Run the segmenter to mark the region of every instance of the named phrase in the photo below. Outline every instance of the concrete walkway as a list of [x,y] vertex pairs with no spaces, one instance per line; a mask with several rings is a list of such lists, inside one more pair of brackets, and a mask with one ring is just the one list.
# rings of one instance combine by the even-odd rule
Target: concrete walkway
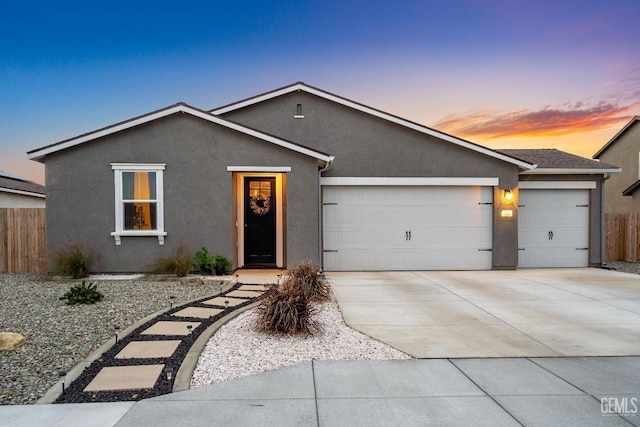
[[612,271],[586,268],[582,269],[537,269],[508,271],[361,272],[329,273],[344,320],[349,326],[418,358],[603,356],[640,355],[640,276]]
[[431,425],[454,426],[621,426],[640,425],[640,357],[621,358],[445,359],[378,361],[322,361],[308,362],[211,386],[166,395],[138,402],[91,404],[42,405],[0,407],[0,424],[15,427],[43,425],[50,427],[66,426],[129,427],[240,425],[245,426],[418,426]]

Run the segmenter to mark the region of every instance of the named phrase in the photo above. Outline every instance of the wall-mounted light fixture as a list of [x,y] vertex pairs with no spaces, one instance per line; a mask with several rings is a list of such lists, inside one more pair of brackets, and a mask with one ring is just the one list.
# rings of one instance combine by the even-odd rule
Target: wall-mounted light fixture
[[506,202],[509,203],[513,201],[514,195],[512,191],[508,189],[504,189],[506,190],[503,190],[503,197]]

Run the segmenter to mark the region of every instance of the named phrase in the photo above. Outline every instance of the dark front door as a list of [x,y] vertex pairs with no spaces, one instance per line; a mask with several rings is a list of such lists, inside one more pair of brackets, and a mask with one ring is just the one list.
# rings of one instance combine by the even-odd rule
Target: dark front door
[[273,267],[276,263],[276,221],[275,178],[245,177],[244,182],[245,205],[244,210],[244,220],[245,224],[244,237],[244,262],[246,267]]

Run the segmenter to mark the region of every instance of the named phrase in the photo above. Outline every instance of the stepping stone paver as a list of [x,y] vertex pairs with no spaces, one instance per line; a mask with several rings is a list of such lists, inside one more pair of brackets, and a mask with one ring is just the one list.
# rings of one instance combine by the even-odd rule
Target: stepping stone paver
[[223,311],[222,309],[207,308],[199,307],[187,307],[173,314],[173,316],[180,317],[192,317],[201,318],[205,319],[216,315]]
[[172,355],[181,342],[181,340],[164,340],[160,341],[133,341],[128,344],[115,356],[116,359],[139,358],[166,358]]
[[83,391],[87,392],[98,391],[118,390],[141,389],[153,388],[157,380],[164,368],[164,364],[157,365],[123,366],[102,368],[99,372]]
[[237,289],[243,291],[245,290],[248,291],[258,291],[263,292],[266,290],[266,286],[264,285],[242,285]]
[[212,299],[202,302],[202,304],[209,305],[213,305],[225,307],[225,301],[228,301],[228,307],[234,307],[247,301],[246,299],[241,299],[229,297],[217,297]]
[[[183,341],[190,347],[194,342],[194,336],[188,335],[203,324],[208,326],[213,321],[212,317],[222,313],[232,312],[242,305],[254,301],[266,291],[267,285],[243,285],[236,283],[233,290],[211,295],[208,299],[183,304],[171,315],[162,314],[145,330],[129,337],[130,341],[114,356],[109,356],[118,363],[100,360],[105,365],[122,365],[102,367],[95,375],[96,370],[84,373],[69,386],[74,387],[74,396],[88,382],[83,391],[87,392],[82,401],[111,401],[122,398],[122,391],[147,389],[151,393],[164,393],[164,390],[155,390],[156,383],[163,377],[165,367]],[[152,365],[128,365],[132,363],[140,363],[140,359],[157,359],[159,363]],[[100,391],[115,391],[114,395],[98,396],[92,393]],[[184,317],[202,319],[201,321],[185,321]],[[186,363],[184,358],[177,355],[180,365]],[[56,400],[61,403],[67,402],[63,395]],[[135,394],[128,398],[136,401],[139,396]],[[203,307],[202,305],[216,306],[218,307]],[[155,336],[148,340],[144,337]]]
[[236,290],[231,292],[230,292],[226,295],[233,297],[247,297],[252,298],[257,297],[263,294],[263,292],[255,291],[250,291]]
[[192,325],[192,330],[196,329],[200,324],[200,322],[167,321],[159,321],[141,333],[143,335],[178,335],[185,336],[190,334],[187,328],[187,325]]

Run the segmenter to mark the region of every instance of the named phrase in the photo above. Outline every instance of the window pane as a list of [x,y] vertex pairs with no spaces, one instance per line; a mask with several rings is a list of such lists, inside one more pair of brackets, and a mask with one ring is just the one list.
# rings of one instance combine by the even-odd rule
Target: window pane
[[249,184],[250,197],[260,197],[258,196],[266,197],[270,197],[271,193],[271,183],[268,181],[250,181]]
[[157,211],[155,203],[124,203],[124,230],[157,230]]
[[122,192],[124,200],[157,200],[156,183],[156,172],[122,172]]

